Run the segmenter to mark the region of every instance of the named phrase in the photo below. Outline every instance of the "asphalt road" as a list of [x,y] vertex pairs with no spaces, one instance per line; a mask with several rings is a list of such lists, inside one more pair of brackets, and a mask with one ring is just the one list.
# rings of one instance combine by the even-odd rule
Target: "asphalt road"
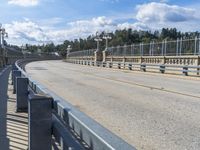
[[164,75],[152,73],[137,72],[94,67],[71,64],[60,61],[43,61],[41,62],[34,62],[27,65],[26,68],[27,72],[36,80],[65,99],[80,110],[85,113],[110,130],[138,149],[145,150],[199,150],[200,148],[200,80],[196,78],[168,75]]

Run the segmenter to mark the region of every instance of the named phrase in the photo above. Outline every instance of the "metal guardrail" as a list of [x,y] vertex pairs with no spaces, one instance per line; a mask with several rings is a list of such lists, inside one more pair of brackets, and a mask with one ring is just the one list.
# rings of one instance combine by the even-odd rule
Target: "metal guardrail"
[[175,65],[157,64],[152,64],[140,63],[122,62],[99,62],[83,60],[67,60],[67,62],[78,64],[93,66],[113,68],[124,69],[133,70],[137,68],[138,69],[145,72],[149,70],[157,70],[162,73],[166,73],[168,71],[178,72],[182,72],[184,75],[188,76],[190,72],[191,73],[195,73],[198,77],[200,74],[200,66],[196,66],[182,65]]
[[[35,81],[22,69],[25,63],[33,60],[21,60],[17,61],[13,67],[13,79],[14,85],[14,89],[18,88],[16,92],[19,97],[23,92],[25,97],[30,97],[29,98],[28,104],[29,118],[29,137],[29,149],[31,150],[35,149],[30,145],[34,145],[31,143],[37,143],[40,147],[44,146],[43,149],[49,149],[49,145],[51,145],[51,142],[44,145],[44,139],[41,143],[41,138],[37,137],[33,132],[34,128],[30,127],[36,125],[30,123],[35,121],[31,115],[35,116],[32,112],[34,109],[34,102],[37,103],[40,99],[47,100],[47,99],[52,100],[52,104],[50,110],[52,111],[51,118],[51,125],[52,129],[51,134],[47,135],[46,139],[53,136],[53,137],[60,147],[60,149],[75,149],[80,150],[80,149],[103,150],[135,150],[135,148],[127,143],[117,136],[115,135],[95,121],[89,117],[72,106],[72,105],[43,86],[36,81]],[[26,85],[18,81],[26,79],[24,83],[28,83],[29,95],[26,91],[26,89],[19,88],[20,85],[22,86]],[[37,105],[37,112],[40,112],[42,108]],[[38,100],[30,99],[35,96],[33,95],[41,97],[36,99]],[[44,125],[41,125],[42,130],[46,129]],[[27,103],[26,98],[25,98],[24,103]],[[40,124],[39,120],[36,124]],[[20,108],[20,105],[16,106]],[[46,101],[41,101],[43,103]],[[21,100],[23,99],[21,96]]]

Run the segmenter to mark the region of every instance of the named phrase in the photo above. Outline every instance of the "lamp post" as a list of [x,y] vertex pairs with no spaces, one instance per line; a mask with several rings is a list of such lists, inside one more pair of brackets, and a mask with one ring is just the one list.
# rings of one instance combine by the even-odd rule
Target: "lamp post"
[[0,22],[0,48],[2,44],[2,24]]
[[7,57],[7,50],[5,48],[5,38],[8,38],[8,34],[5,30],[5,28],[2,28],[1,31],[2,45],[2,47],[4,51],[4,56]]
[[99,52],[101,50],[99,49],[100,43],[102,40],[100,37],[98,32],[96,32],[96,38],[94,39],[97,43],[97,48],[96,52]]
[[71,45],[68,45],[67,50],[67,58],[69,58],[70,50],[71,52],[72,48]]
[[8,33],[6,32],[5,28],[2,28],[2,24],[0,24],[0,48],[2,48],[2,51],[4,60],[4,64],[7,64],[7,60],[8,62],[7,57],[7,52],[5,48],[5,40],[4,39],[8,37]]
[[110,33],[106,33],[103,37],[104,40],[105,38],[106,42],[106,47],[105,51],[109,50],[108,49],[108,40],[112,39],[112,37],[108,34]]

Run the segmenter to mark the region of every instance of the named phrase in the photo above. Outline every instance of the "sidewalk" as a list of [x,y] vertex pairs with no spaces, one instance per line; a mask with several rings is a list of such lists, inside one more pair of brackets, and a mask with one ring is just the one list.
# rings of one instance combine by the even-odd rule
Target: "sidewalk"
[[8,79],[8,75],[6,78],[6,76],[2,78],[1,77],[0,84],[0,149],[5,150],[27,150],[28,146],[28,117],[27,113],[17,113],[15,112],[16,102],[16,95],[12,94],[13,89],[11,83],[11,78]]

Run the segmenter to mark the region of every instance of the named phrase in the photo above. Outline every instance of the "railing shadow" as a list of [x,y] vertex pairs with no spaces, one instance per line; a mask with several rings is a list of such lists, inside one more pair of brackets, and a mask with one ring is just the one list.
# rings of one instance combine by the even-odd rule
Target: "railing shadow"
[[5,150],[26,150],[28,147],[28,118],[26,113],[17,113],[15,112],[16,108],[16,96],[12,94],[12,88],[11,81],[9,78],[10,69],[9,71],[8,69],[5,73],[0,76],[0,149]]
[[[8,137],[10,142],[9,145],[9,149],[24,150],[26,150],[28,147],[28,118],[27,113],[16,113],[16,96],[12,94],[12,88],[11,84],[9,84],[8,89],[8,93],[9,97],[7,99],[7,105],[9,106],[6,114],[7,128],[7,137]],[[11,83],[10,79],[9,82],[10,83]]]

